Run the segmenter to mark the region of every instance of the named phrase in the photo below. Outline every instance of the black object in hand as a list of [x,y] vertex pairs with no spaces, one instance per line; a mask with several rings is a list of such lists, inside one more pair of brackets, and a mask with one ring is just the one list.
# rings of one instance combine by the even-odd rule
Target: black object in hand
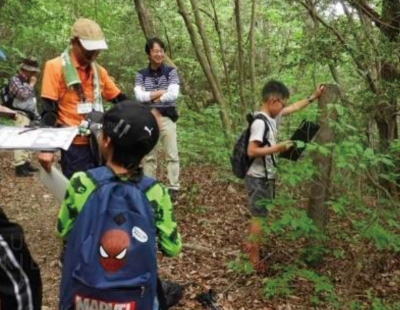
[[[298,129],[294,133],[290,139],[292,141],[301,141],[305,143],[310,142],[314,138],[318,131],[320,127],[319,125],[313,122],[309,121],[303,120]],[[306,147],[298,147],[295,145],[285,151],[279,154],[279,158],[285,158],[293,161],[297,161],[299,159],[305,148]]]

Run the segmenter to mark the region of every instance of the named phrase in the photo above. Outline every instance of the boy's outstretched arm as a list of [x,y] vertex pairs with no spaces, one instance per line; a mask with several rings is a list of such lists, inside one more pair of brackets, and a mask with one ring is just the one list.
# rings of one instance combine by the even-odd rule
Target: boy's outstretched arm
[[302,109],[306,107],[315,100],[319,98],[322,94],[324,89],[324,85],[320,85],[317,89],[309,98],[301,100],[286,107],[282,110],[281,114],[284,116],[289,115]]

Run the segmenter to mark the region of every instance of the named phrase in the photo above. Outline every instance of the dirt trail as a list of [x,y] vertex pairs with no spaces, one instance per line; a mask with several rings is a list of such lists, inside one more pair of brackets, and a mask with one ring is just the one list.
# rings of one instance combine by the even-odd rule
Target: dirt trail
[[[246,233],[249,214],[245,206],[246,198],[243,186],[221,180],[215,167],[198,166],[183,169],[182,178],[182,192],[175,208],[176,216],[185,245],[182,253],[176,258],[164,258],[159,262],[162,278],[175,281],[186,286],[185,295],[179,306],[174,308],[182,310],[195,309],[203,309],[195,299],[196,295],[212,289],[218,294],[218,302],[223,310],[282,310],[311,309],[310,298],[313,285],[309,282],[295,283],[297,291],[286,300],[278,299],[268,302],[262,298],[264,277],[253,274],[248,275],[240,274],[229,269],[228,265],[240,255],[243,239]],[[44,305],[53,310],[57,309],[60,268],[58,264],[60,249],[60,242],[55,236],[55,226],[59,205],[39,181],[37,176],[26,178],[15,178],[11,165],[12,153],[0,152],[0,204],[11,219],[16,221],[24,227],[31,252],[41,268],[44,290]],[[330,279],[334,279],[336,292],[343,301],[357,300],[368,310],[372,302],[365,294],[370,289],[382,299],[400,300],[400,292],[396,283],[400,283],[400,255],[384,252],[378,253],[371,243],[358,244],[356,248],[347,249],[351,245],[331,237],[329,247],[333,249],[343,249],[364,266],[355,273],[356,261],[348,258],[338,259],[331,255],[327,257],[325,263],[315,271],[331,275]],[[270,250],[274,253],[269,259],[269,264],[290,264],[297,258],[291,254],[293,249],[302,246],[299,242],[285,244],[281,244],[282,240],[271,238]],[[348,230],[346,234],[352,234],[349,223],[343,223],[343,219],[337,218],[332,214],[331,224],[333,230]],[[321,306],[314,309],[331,309],[326,306]]]
[[[196,295],[211,288],[219,294],[219,304],[226,309],[270,309],[260,300],[261,279],[245,277],[240,277],[228,270],[227,265],[239,252],[247,221],[247,211],[241,206],[245,200],[244,193],[237,187],[219,181],[214,167],[198,167],[184,170],[182,177],[183,190],[176,208],[176,215],[183,238],[186,245],[182,253],[176,258],[164,258],[160,261],[162,278],[175,281],[186,285],[185,298],[177,309],[203,309],[195,299]],[[44,304],[51,309],[57,309],[58,289],[60,278],[60,269],[58,265],[60,242],[55,236],[55,226],[59,205],[54,198],[39,181],[37,176],[26,178],[16,178],[11,163],[12,153],[1,152],[0,157],[1,180],[0,185],[0,203],[9,217],[22,225],[33,256],[40,265],[44,287]]]

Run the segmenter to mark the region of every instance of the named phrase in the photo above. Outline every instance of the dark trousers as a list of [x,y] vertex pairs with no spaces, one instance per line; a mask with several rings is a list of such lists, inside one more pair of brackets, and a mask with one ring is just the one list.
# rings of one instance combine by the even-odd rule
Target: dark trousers
[[0,309],[40,310],[42,302],[42,285],[39,267],[33,259],[26,245],[22,228],[17,224],[10,222],[0,207]]
[[76,172],[85,171],[96,167],[96,161],[93,155],[91,150],[90,145],[82,145],[72,144],[67,151],[61,150],[61,165],[62,171],[66,178],[70,179],[72,175]]

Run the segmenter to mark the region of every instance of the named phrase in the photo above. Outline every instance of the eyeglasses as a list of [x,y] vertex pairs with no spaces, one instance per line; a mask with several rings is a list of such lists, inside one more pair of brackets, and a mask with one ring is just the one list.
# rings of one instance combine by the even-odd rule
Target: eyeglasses
[[151,54],[156,55],[164,55],[165,51],[164,53],[164,50],[160,49],[161,50],[156,49],[152,49],[151,52]]
[[285,101],[281,99],[275,98],[275,100],[281,103],[284,108],[286,106],[286,102]]

